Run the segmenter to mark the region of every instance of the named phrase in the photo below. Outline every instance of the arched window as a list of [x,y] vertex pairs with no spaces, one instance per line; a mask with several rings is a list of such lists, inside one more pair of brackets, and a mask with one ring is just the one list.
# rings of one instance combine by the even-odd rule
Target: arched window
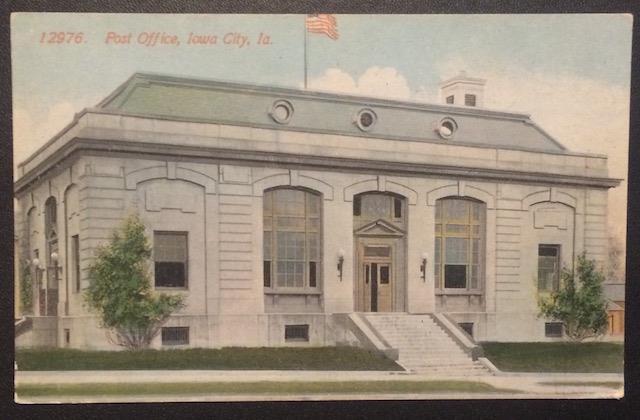
[[27,259],[31,259],[32,248],[36,245],[36,241],[32,238],[34,230],[36,227],[36,220],[37,212],[35,207],[33,207],[27,212],[26,223],[26,229],[25,248]]
[[391,221],[404,222],[404,215],[406,212],[404,208],[404,198],[396,194],[383,192],[368,192],[354,196],[353,203],[353,215],[363,221],[369,221],[379,219],[383,219]]
[[53,263],[51,260],[51,253],[58,253],[58,237],[57,214],[57,203],[55,197],[49,197],[45,203],[45,234],[47,247],[46,251],[47,265],[51,265]]
[[45,234],[48,240],[57,235],[57,205],[55,197],[49,197],[45,203]]
[[478,290],[482,288],[482,275],[484,263],[485,207],[483,203],[467,199],[453,198],[444,198],[436,201],[434,274],[436,289],[455,289]]
[[277,188],[264,192],[264,240],[263,246],[264,256],[264,287],[276,290],[290,289],[301,290],[315,290],[320,286],[321,270],[321,232],[322,226],[321,203],[321,195],[307,190],[288,188]]
[[58,254],[58,237],[57,214],[57,203],[55,197],[49,197],[45,203],[45,215],[46,259],[46,281],[42,283],[42,287],[39,292],[40,300],[40,314],[48,316],[57,316],[58,292],[58,260],[53,256]]

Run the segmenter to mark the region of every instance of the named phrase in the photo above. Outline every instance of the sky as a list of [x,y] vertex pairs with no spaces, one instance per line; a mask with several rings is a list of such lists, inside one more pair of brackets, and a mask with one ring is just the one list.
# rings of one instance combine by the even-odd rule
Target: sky
[[[465,70],[469,76],[487,79],[484,107],[530,114],[534,120],[571,151],[608,154],[610,177],[627,178],[627,169],[632,16],[619,14],[561,15],[336,15],[339,35],[338,41],[319,34],[307,35],[307,72],[309,89],[342,92],[426,102],[439,102],[438,82]],[[95,105],[137,71],[300,88],[304,86],[305,40],[303,15],[206,15],[13,13],[11,27],[14,137],[14,167],[65,126],[81,109]],[[626,230],[626,181],[610,191],[609,228],[622,241]],[[181,45],[144,45],[146,33],[161,33],[166,41],[175,34]],[[216,44],[198,45],[188,43],[190,35],[216,37]],[[244,36],[250,43],[241,44]]]

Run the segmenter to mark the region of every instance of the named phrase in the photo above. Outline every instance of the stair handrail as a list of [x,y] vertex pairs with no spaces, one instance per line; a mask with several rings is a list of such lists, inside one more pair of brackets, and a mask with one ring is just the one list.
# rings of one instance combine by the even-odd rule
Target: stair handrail
[[21,335],[27,331],[31,328],[32,328],[33,321],[31,317],[28,317],[23,315],[20,319],[16,320],[14,326],[14,336],[17,337]]
[[383,346],[387,348],[391,348],[391,345],[371,322],[367,317],[361,314],[356,314],[359,318],[371,331],[376,337],[383,345]]
[[376,328],[372,326],[370,322],[363,316],[358,313],[350,313],[347,318],[355,328],[352,331],[364,346],[380,352],[384,354],[392,360],[398,360],[399,356],[399,352],[398,349],[391,347],[389,343],[380,335]]
[[471,356],[474,361],[484,356],[482,347],[475,342],[459,325],[444,313],[433,313],[432,316],[438,325],[442,327],[444,331],[460,345],[465,352]]

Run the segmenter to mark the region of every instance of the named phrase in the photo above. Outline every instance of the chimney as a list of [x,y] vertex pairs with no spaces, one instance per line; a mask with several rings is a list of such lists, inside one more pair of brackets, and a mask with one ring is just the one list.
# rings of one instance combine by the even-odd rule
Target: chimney
[[440,98],[443,103],[456,106],[483,107],[484,93],[484,87],[487,80],[468,77],[465,71],[461,71],[457,76],[446,80],[440,83]]

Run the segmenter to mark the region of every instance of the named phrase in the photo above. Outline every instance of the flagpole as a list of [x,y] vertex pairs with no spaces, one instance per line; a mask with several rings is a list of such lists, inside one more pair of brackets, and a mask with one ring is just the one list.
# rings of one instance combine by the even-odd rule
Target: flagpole
[[308,31],[306,26],[307,22],[307,15],[305,15],[304,24],[304,89],[307,90],[307,69],[308,65],[307,48]]

